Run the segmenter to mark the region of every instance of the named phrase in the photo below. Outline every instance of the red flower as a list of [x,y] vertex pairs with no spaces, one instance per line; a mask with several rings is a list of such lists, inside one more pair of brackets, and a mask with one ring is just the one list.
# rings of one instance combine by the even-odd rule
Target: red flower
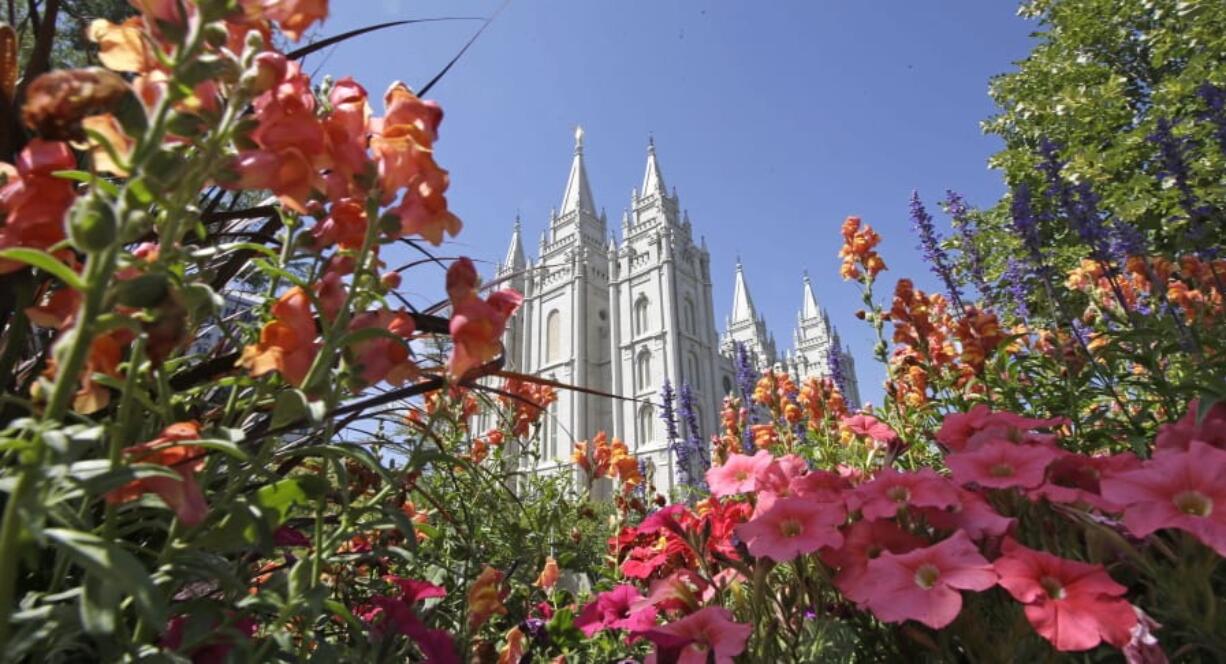
[[984,591],[997,583],[997,574],[964,532],[959,532],[940,543],[901,554],[885,552],[868,563],[864,582],[871,586],[863,591],[863,604],[884,622],[918,621],[934,629],[943,628],[956,618],[962,607],[961,590]]
[[846,519],[845,508],[840,504],[822,503],[806,498],[787,497],[776,500],[769,509],[736,528],[736,533],[747,545],[750,553],[756,557],[766,557],[778,562],[785,562],[823,547],[840,547],[844,540],[837,527]]
[[648,606],[636,609],[631,607],[644,598],[634,585],[624,584],[597,595],[596,599],[584,607],[574,624],[589,638],[598,632],[607,629],[624,629],[633,633],[645,631],[654,626],[657,613],[655,606]]
[[859,509],[865,518],[869,520],[894,517],[900,507],[931,507],[943,509],[959,506],[957,487],[928,468],[916,472],[901,473],[890,468],[883,468],[874,479],[856,488],[849,498],[849,506],[852,510]]
[[1027,494],[1033,499],[1044,498],[1053,503],[1089,505],[1103,512],[1119,512],[1123,509],[1118,505],[1103,498],[1101,494],[1101,478],[1106,475],[1140,468],[1141,462],[1133,453],[1124,453],[1106,456],[1088,456],[1080,454],[1065,453],[1048,467],[1048,481]]
[[1125,587],[1113,581],[1102,566],[1068,560],[1022,546],[1011,538],[1004,541],[1004,555],[993,564],[1000,577],[999,584],[1017,600],[1025,605],[1025,614],[1036,631],[1061,651],[1079,651],[1095,648],[1102,640],[1121,648],[1129,642],[1137,617],[1132,605],[1121,597],[1126,591]]
[[736,656],[743,652],[749,636],[753,629],[751,625],[736,623],[728,610],[721,607],[706,607],[680,620],[670,623],[648,633],[646,637],[657,644],[657,650],[650,655],[645,662],[675,661],[679,664],[732,664]]
[[181,422],[168,426],[156,439],[125,449],[125,455],[130,462],[163,465],[179,473],[179,479],[160,476],[148,477],[132,481],[106,494],[106,501],[111,504],[119,504],[135,500],[146,493],[155,493],[173,510],[184,525],[193,526],[203,521],[209,509],[202,491],[196,481],[195,473],[202,469],[206,461],[204,448],[198,446],[174,445],[176,441],[199,440],[199,425],[195,422]]
[[955,480],[964,485],[975,484],[985,488],[1003,489],[1012,488],[1034,488],[1043,482],[1047,466],[1059,455],[1051,448],[1039,445],[1021,445],[1003,440],[996,440],[985,444],[973,450],[947,455],[946,460]]
[[1226,484],[1220,479],[1226,476],[1226,452],[1194,439],[1186,452],[1169,451],[1160,453],[1139,469],[1111,475],[1101,481],[1103,498],[1124,506],[1123,522],[1137,537],[1145,537],[1159,529],[1172,528],[1187,531],[1222,556],[1226,556]]

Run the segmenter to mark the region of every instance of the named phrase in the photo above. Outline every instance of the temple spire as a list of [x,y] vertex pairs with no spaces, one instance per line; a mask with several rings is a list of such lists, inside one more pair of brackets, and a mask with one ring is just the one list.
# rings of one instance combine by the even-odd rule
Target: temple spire
[[657,159],[654,142],[654,137],[649,138],[647,163],[641,190],[641,195],[645,197],[656,194],[662,198],[666,196],[666,191],[664,180]]
[[807,320],[812,319],[817,317],[822,313],[817,302],[808,273],[805,271],[803,278],[803,297],[801,313],[801,320]]
[[581,126],[575,129],[575,145],[572,164],[563,196],[559,215],[564,216],[571,212],[584,211],[596,216],[596,207],[586,172],[583,156],[583,142],[584,132]]
[[736,268],[733,303],[730,318],[730,324],[744,321],[755,322],[759,319],[750,295],[742,265],[738,257]]
[[519,271],[523,269],[526,265],[525,253],[522,245],[521,232],[521,221],[519,215],[517,214],[514,222],[513,231],[510,243],[502,265],[503,270]]

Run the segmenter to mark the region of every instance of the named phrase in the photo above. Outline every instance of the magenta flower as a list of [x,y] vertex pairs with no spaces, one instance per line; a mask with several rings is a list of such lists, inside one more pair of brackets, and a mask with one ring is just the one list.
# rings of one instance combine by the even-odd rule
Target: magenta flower
[[1123,507],[1103,498],[1101,494],[1101,480],[1103,476],[1141,468],[1141,460],[1131,453],[1097,456],[1088,456],[1080,454],[1064,453],[1048,467],[1048,480],[1043,484],[1027,493],[1032,500],[1043,498],[1054,503],[1087,505],[1103,512],[1121,512]]
[[930,507],[943,509],[955,507],[959,504],[957,487],[934,471],[926,468],[919,471],[903,473],[885,467],[870,481],[857,487],[849,497],[848,506],[851,510],[859,509],[865,518],[869,520],[894,517],[900,507]]
[[1226,476],[1226,452],[1194,439],[1186,452],[1172,451],[1162,452],[1144,464],[1141,469],[1110,475],[1101,481],[1103,497],[1124,507],[1123,523],[1138,537],[1144,537],[1160,529],[1172,528],[1187,531],[1222,556],[1226,556],[1226,483],[1220,479]]
[[815,502],[808,498],[788,497],[775,500],[771,507],[735,529],[737,536],[747,543],[750,554],[756,557],[766,557],[778,562],[785,562],[823,547],[840,547],[844,540],[838,528],[846,518],[846,511],[841,504]]
[[901,554],[885,552],[868,563],[866,579],[872,579],[862,603],[884,622],[899,622],[915,620],[935,629],[943,628],[956,618],[962,607],[961,590],[983,591],[996,584],[998,575],[964,532],[959,532],[937,544]]
[[624,584],[600,594],[584,608],[574,623],[588,638],[605,629],[624,629],[634,633],[642,632],[654,627],[657,611],[655,607],[650,605],[640,608],[633,608],[643,597],[634,585]]
[[1136,612],[1128,601],[1121,598],[1127,588],[1113,581],[1103,566],[1069,560],[1022,546],[1010,538],[1003,545],[1004,555],[995,561],[994,566],[1000,577],[999,584],[1023,605],[1026,617],[1037,632],[1061,651],[1082,651],[1097,647],[1103,640],[1121,648],[1131,640],[1131,633],[1138,620]]
[[946,462],[953,474],[954,479],[963,485],[976,484],[984,488],[1002,489],[1015,488],[1035,488],[1044,481],[1046,468],[1057,458],[1058,452],[1051,448],[1039,445],[1021,445],[1002,440],[988,442],[974,450],[951,454],[946,457]]
[[660,664],[664,662],[675,662],[679,664],[733,664],[735,657],[742,653],[752,629],[752,625],[736,623],[728,609],[713,606],[701,609],[686,617],[648,632],[645,636],[657,644],[657,649],[645,660],[644,664]]
[[757,487],[757,474],[771,463],[773,457],[769,451],[760,450],[752,456],[732,453],[723,465],[711,468],[707,471],[706,478],[712,494],[717,497],[722,497],[755,491]]

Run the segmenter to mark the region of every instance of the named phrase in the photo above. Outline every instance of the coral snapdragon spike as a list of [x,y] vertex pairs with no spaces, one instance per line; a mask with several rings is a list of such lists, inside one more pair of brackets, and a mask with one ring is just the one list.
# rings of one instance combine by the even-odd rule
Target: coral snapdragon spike
[[1226,556],[1226,485],[1221,478],[1226,477],[1226,451],[1193,439],[1185,451],[1161,451],[1140,469],[1110,475],[1101,481],[1103,498],[1124,506],[1124,523],[1137,537],[1145,537],[1158,530],[1170,528],[1186,531],[1222,556]]
[[203,521],[209,510],[203,493],[195,478],[195,473],[203,468],[206,458],[205,448],[196,446],[174,445],[178,441],[199,439],[199,424],[195,422],[180,422],[167,427],[156,439],[125,449],[125,455],[131,462],[163,465],[174,470],[180,475],[179,479],[158,476],[134,480],[106,494],[106,501],[111,504],[121,504],[135,500],[146,493],[155,493],[173,510],[184,525],[193,526]]
[[751,492],[756,489],[756,479],[759,472],[772,462],[773,456],[769,451],[760,450],[752,456],[732,453],[724,464],[714,467],[707,471],[706,479],[714,496],[721,497]]
[[961,590],[983,591],[997,584],[997,574],[964,532],[960,531],[940,543],[901,554],[886,552],[869,562],[864,580],[873,586],[863,590],[863,604],[884,622],[918,621],[934,629],[941,629],[954,621],[962,607]]
[[[67,143],[33,139],[17,158],[16,168],[5,164],[0,167],[0,172],[7,177],[7,182],[0,190],[0,210],[5,211],[4,224],[0,228],[0,249],[23,247],[38,249],[46,249],[65,239],[64,217],[76,198],[72,182],[52,175],[56,171],[76,168],[76,162]],[[25,263],[0,259],[0,275],[9,273],[25,268]]]
[[[700,662],[713,661],[717,664],[732,664],[736,656],[742,653],[753,629],[751,625],[734,622],[733,615],[724,607],[706,607],[678,620],[648,632],[645,637],[657,644],[656,661]],[[676,658],[665,660],[665,656]]]
[[1055,449],[1046,446],[1018,444],[1004,440],[996,440],[985,444],[975,450],[952,454],[946,457],[946,463],[952,471],[955,480],[964,485],[973,484],[984,488],[997,489],[1020,488],[1027,489],[1034,488],[1043,483],[1047,467],[1060,455]]
[[807,498],[787,497],[775,500],[769,509],[755,516],[748,522],[737,527],[735,531],[738,537],[747,543],[750,553],[756,557],[765,557],[780,563],[789,561],[822,548],[837,548],[843,545],[843,537],[838,528],[846,518],[846,512],[842,504],[820,503]]
[[1104,641],[1120,648],[1129,642],[1131,633],[1138,620],[1135,610],[1123,597],[1127,588],[1112,580],[1103,566],[1069,560],[1025,547],[1009,537],[1003,545],[1004,555],[995,561],[994,566],[1000,577],[999,584],[1015,599],[1025,605],[1025,615],[1036,631],[1061,651],[1080,651],[1094,648]]
[[502,350],[501,338],[507,321],[522,302],[522,295],[511,288],[495,292],[483,300],[477,295],[477,274],[472,261],[467,258],[461,258],[452,264],[447,273],[446,286],[453,310],[450,325],[450,333],[454,344],[449,364],[449,373],[453,379],[460,379],[472,369],[496,358]]
[[861,218],[854,216],[850,216],[845,219],[841,230],[844,240],[844,244],[839,252],[842,262],[840,273],[845,280],[859,279],[866,274],[870,280],[886,269],[885,263],[874,249],[881,241],[880,236],[868,225],[861,226]]
[[504,592],[502,588],[503,574],[487,564],[468,591],[468,625],[470,630],[476,630],[488,620],[493,614],[506,615],[508,609],[503,605]]
[[296,286],[284,292],[272,308],[273,320],[263,325],[259,343],[245,348],[238,364],[248,369],[252,376],[258,377],[276,370],[291,384],[300,386],[307,374],[319,348],[314,315],[311,313],[310,298],[302,288]]

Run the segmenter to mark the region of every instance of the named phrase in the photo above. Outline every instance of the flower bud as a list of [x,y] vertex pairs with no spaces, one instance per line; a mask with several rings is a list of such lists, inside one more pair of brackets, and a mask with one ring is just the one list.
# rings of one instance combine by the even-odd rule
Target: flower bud
[[148,308],[157,306],[165,300],[169,291],[169,280],[164,274],[155,272],[143,274],[131,279],[120,282],[116,287],[116,298],[119,304],[130,307],[139,308]]
[[380,281],[383,286],[388,289],[397,289],[401,284],[401,275],[397,272],[393,271],[382,274]]
[[86,253],[96,253],[108,248],[115,239],[118,225],[114,211],[109,203],[96,197],[89,197],[78,202],[70,213],[68,235],[76,247]]
[[224,24],[219,22],[213,22],[204,26],[203,31],[203,35],[205,40],[208,45],[214,48],[219,48],[223,47],[227,44],[229,37],[229,33]]

